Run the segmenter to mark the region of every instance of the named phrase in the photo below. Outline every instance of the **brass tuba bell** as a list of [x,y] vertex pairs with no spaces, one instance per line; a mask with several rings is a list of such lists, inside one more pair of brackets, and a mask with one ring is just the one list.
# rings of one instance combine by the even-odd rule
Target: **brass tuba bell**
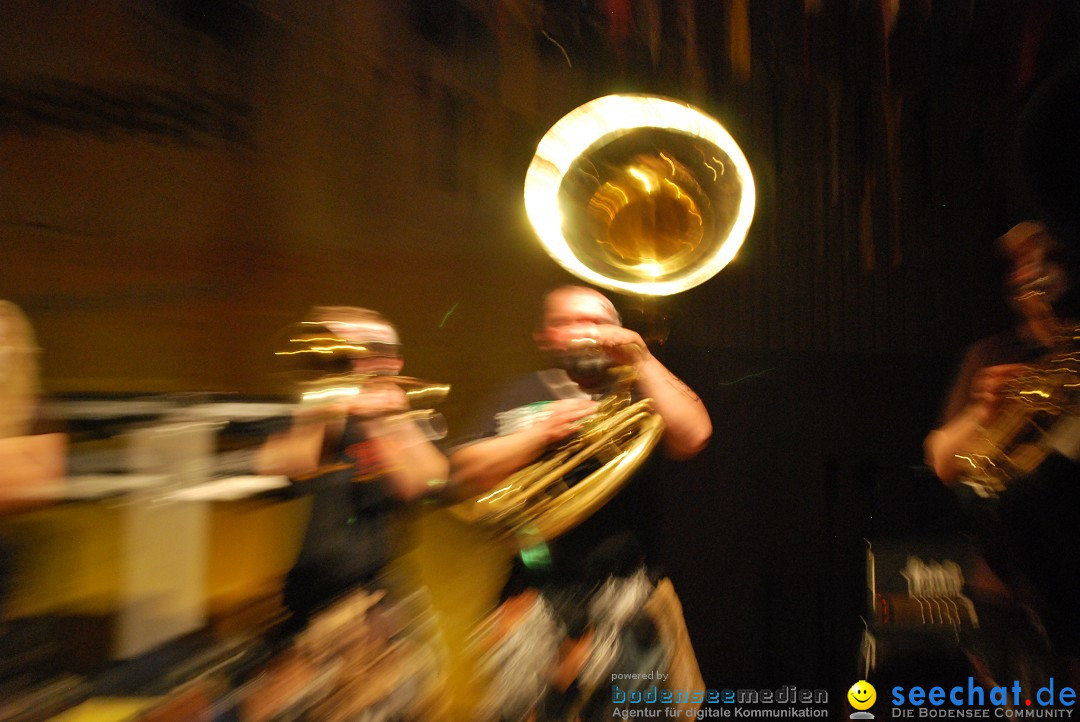
[[[642,296],[667,296],[707,281],[733,259],[746,236],[754,212],[755,192],[749,165],[735,141],[715,119],[684,102],[649,95],[611,95],[586,103],[559,120],[542,138],[526,175],[524,194],[527,214],[546,251],[563,267],[585,281],[610,290]],[[455,507],[455,514],[527,545],[534,539],[550,540],[578,525],[613,497],[656,446],[665,426],[647,399],[631,403],[632,368],[612,369],[619,379],[596,413],[584,421],[584,431],[489,491]]]
[[665,296],[684,291],[709,279],[734,258],[749,229],[755,206],[755,188],[749,165],[735,141],[716,120],[686,103],[648,95],[612,95],[593,100],[560,119],[541,140],[525,178],[525,206],[531,223],[548,253],[567,270],[589,283],[618,292],[647,296]]

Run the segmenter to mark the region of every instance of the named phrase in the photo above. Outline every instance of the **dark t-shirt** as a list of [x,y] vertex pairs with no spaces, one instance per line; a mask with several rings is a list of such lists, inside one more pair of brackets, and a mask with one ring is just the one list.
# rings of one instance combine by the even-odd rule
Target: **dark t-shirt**
[[[611,576],[629,576],[647,562],[646,550],[655,526],[655,503],[649,500],[650,475],[647,462],[616,496],[582,523],[554,540],[524,550],[516,557],[510,579],[504,591],[504,597],[516,594],[526,587],[543,588],[553,586],[581,584],[590,586],[601,583]],[[548,403],[561,398],[585,398],[579,388],[559,372],[545,371],[518,377],[493,398],[465,438],[466,442],[511,433],[531,426]],[[579,477],[591,470],[581,469]]]
[[311,515],[297,562],[287,575],[284,591],[284,600],[287,607],[300,616],[304,616],[351,588],[370,581],[390,559],[390,534],[395,502],[388,489],[385,461],[378,456],[373,442],[365,437],[357,422],[350,418],[330,462],[314,478],[296,482],[299,490],[312,496]]

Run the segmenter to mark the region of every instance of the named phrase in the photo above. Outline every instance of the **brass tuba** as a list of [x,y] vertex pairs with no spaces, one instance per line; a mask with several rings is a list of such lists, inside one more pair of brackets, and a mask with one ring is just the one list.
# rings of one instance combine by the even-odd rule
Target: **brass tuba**
[[[497,535],[516,539],[523,547],[535,540],[552,540],[578,525],[611,499],[625,484],[658,443],[664,428],[663,418],[652,412],[649,399],[630,403],[630,386],[633,380],[630,367],[617,367],[617,389],[601,401],[597,412],[584,420],[582,431],[545,455],[539,460],[510,476],[494,488],[454,507],[455,514],[466,521],[486,527]],[[584,478],[574,480],[573,475],[587,468]]]
[[[666,296],[691,288],[710,278],[732,260],[746,236],[754,212],[755,192],[750,167],[735,141],[716,120],[684,102],[649,95],[611,95],[588,102],[559,120],[542,138],[526,175],[524,194],[527,214],[546,251],[563,267],[585,281],[613,291],[641,296]],[[584,421],[584,431],[487,492],[454,507],[456,515],[527,545],[534,539],[550,540],[578,525],[613,497],[656,446],[665,426],[648,399],[631,403],[632,368],[611,369],[616,378],[612,393],[601,402],[598,412]]]

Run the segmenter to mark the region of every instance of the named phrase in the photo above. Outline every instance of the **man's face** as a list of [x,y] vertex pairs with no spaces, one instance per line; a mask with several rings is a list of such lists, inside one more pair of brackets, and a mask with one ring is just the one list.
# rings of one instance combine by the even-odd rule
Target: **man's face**
[[351,359],[351,363],[353,372],[359,374],[371,374],[383,376],[392,376],[400,374],[403,367],[404,362],[401,356],[392,357],[388,356],[373,356],[371,357],[360,357]]
[[1068,290],[1069,282],[1065,269],[1058,257],[1058,248],[1053,239],[1045,234],[1035,234],[1024,239],[1013,247],[1009,275],[1007,281],[1011,294],[1015,297],[1032,290],[1044,293],[1047,302],[1053,304]]
[[610,301],[599,293],[586,289],[559,289],[548,296],[545,306],[542,327],[533,334],[538,348],[548,356],[554,365],[577,375],[595,375],[603,372],[612,365],[611,359],[591,342],[595,339],[597,325],[618,324],[617,315]]
[[542,327],[535,336],[538,347],[544,350],[551,348],[564,349],[576,339],[589,337],[594,334],[596,325],[618,324],[617,317],[611,302],[601,294],[587,289],[567,289],[556,291],[549,295],[545,305]]
[[358,374],[397,375],[402,370],[404,362],[401,353],[401,347],[396,331],[391,327],[384,324],[370,323],[336,323],[327,325],[342,338],[359,347],[363,347],[365,351],[359,352],[350,359],[352,371]]

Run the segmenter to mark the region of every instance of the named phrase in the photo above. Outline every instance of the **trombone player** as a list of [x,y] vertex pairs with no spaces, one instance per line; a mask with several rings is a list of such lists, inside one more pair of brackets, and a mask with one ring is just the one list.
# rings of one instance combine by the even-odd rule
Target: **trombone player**
[[[664,665],[692,671],[668,682],[669,688],[702,688],[692,649],[655,643],[659,627],[668,625],[649,616],[647,605],[661,606],[647,566],[647,556],[637,531],[648,526],[649,502],[642,495],[646,481],[640,473],[615,498],[580,525],[556,539],[526,548],[515,558],[501,605],[492,618],[506,634],[493,641],[492,666],[498,668],[479,713],[486,717],[513,719],[536,715],[536,719],[611,718],[611,674],[656,672]],[[550,291],[543,301],[541,325],[533,337],[550,368],[523,377],[505,388],[469,435],[472,440],[451,452],[452,476],[458,485],[477,491],[488,489],[540,458],[550,447],[574,435],[610,388],[609,366],[628,365],[637,373],[632,395],[649,398],[666,425],[660,444],[666,456],[679,460],[692,458],[704,448],[713,432],[709,415],[698,396],[654,357],[638,333],[622,327],[619,315],[608,297],[584,286],[563,286]],[[681,640],[687,639],[678,604],[672,593],[665,606],[676,611]]]

